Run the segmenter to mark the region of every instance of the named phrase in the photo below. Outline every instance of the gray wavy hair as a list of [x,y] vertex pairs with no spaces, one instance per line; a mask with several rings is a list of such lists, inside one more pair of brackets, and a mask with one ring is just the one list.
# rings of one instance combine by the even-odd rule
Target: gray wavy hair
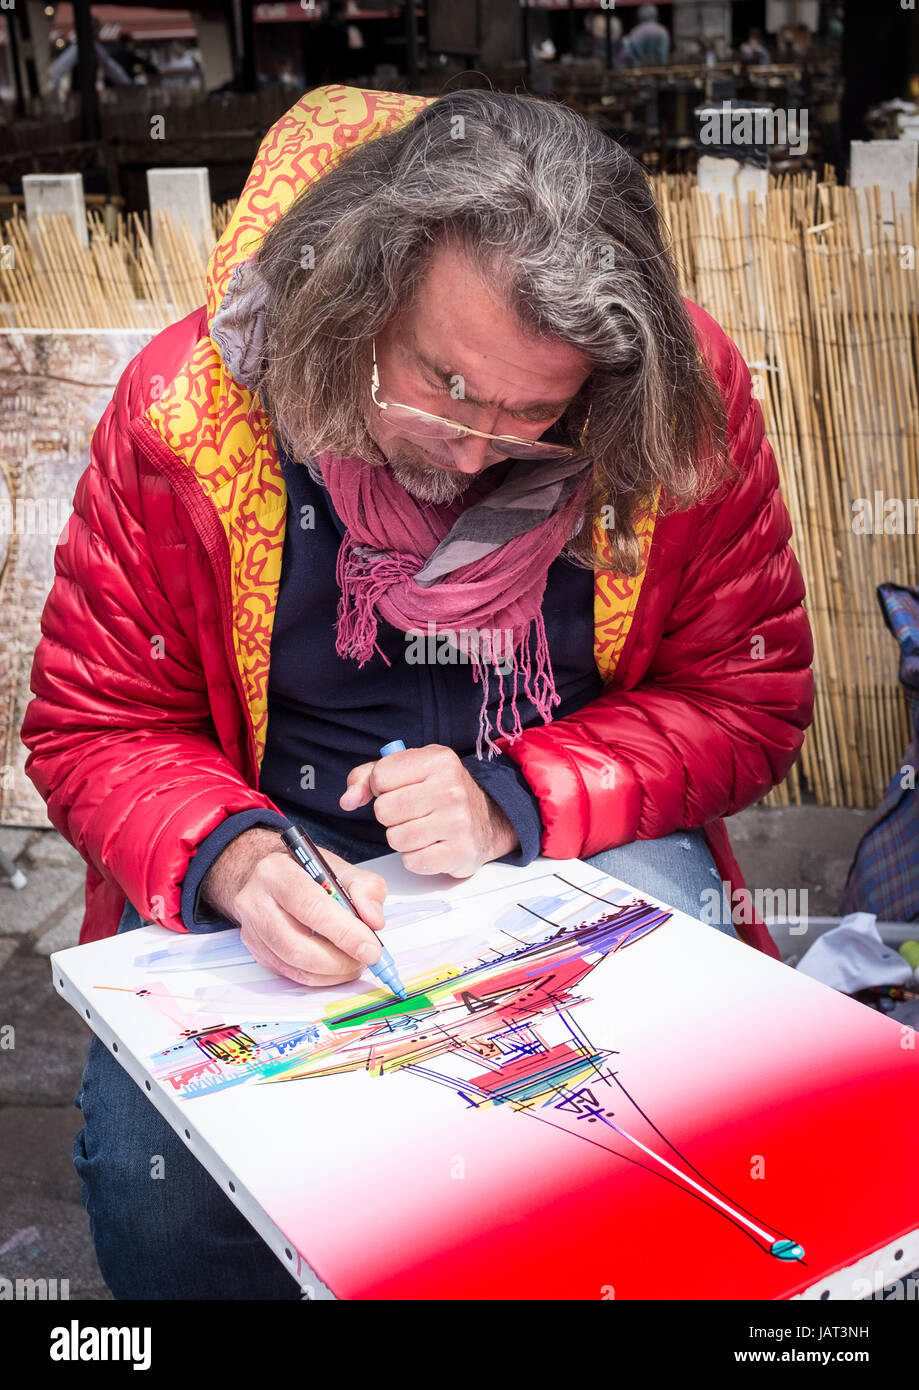
[[434,251],[448,239],[467,250],[483,278],[502,296],[525,329],[581,348],[595,366],[556,428],[575,441],[590,408],[587,440],[592,495],[579,531],[568,543],[570,557],[589,568],[602,564],[591,534],[596,515],[614,518],[607,532],[616,569],[635,575],[642,560],[634,522],[659,485],[666,509],[694,506],[720,482],[728,468],[724,406],[716,382],[700,355],[644,169],[623,148],[567,107],[548,100],[484,90],[465,90],[442,95],[403,127],[359,146],[305,190],[263,238],[257,256],[257,272],[266,283],[264,345],[255,369],[255,386],[283,447],[298,460],[326,451],[380,462],[380,455],[366,429],[372,340],[392,317],[410,307]]

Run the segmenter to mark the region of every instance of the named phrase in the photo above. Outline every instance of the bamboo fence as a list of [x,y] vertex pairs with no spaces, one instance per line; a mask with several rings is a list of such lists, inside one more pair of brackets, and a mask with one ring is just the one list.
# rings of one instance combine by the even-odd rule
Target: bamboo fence
[[[905,217],[876,188],[854,190],[812,173],[771,177],[765,198],[716,198],[699,191],[692,173],[651,178],[685,294],[711,313],[738,345],[751,371],[792,521],[794,546],[802,567],[815,643],[816,711],[799,763],[766,802],[781,806],[812,793],[818,804],[871,807],[901,762],[911,734],[897,675],[898,648],[883,622],[875,593],[880,582],[917,583],[919,542],[914,534],[888,534],[874,507],[876,495],[919,507],[919,203],[916,182]],[[156,332],[203,303],[206,264],[188,229],[165,216],[154,245],[148,216],[88,214],[89,245],[80,244],[68,217],[40,218],[34,242],[20,212],[2,226],[0,328],[143,329]],[[854,530],[856,499],[869,499],[876,534]],[[215,240],[232,215],[233,202],[212,208]]]
[[[811,174],[773,179],[764,200],[717,199],[699,191],[691,177],[656,179],[656,192],[686,293],[710,312],[741,349],[753,377],[793,525],[793,544],[803,569],[815,646],[816,710],[799,764],[768,799],[773,805],[799,799],[806,788],[820,804],[872,807],[902,760],[911,734],[898,676],[898,650],[882,619],[875,588],[883,581],[917,584],[919,544],[915,534],[887,533],[875,500],[900,502],[909,526],[909,499],[919,499],[919,403],[916,396],[919,347],[919,207],[915,182],[907,215],[897,217],[892,197],[885,202],[879,188],[852,190]],[[858,499],[868,499],[875,534],[860,533]]]

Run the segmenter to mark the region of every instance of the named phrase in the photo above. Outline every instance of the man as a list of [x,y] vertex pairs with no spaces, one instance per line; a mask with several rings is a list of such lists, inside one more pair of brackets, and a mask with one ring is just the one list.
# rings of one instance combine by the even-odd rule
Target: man
[[119,36],[118,41],[111,54],[112,59],[120,66],[133,82],[137,81],[144,82],[149,78],[158,76],[158,69],[138,47],[133,34],[125,30]]
[[749,31],[747,40],[739,46],[739,57],[746,63],[753,65],[770,64],[772,60],[769,51],[764,44],[762,30],[753,26]]
[[[585,22],[586,40],[586,56],[598,59],[605,64],[609,55],[609,67],[619,69],[626,65],[626,52],[621,19],[608,11],[604,14],[588,16]],[[607,30],[610,38],[609,54],[607,48]]]
[[638,11],[638,22],[624,40],[626,55],[633,66],[663,65],[667,63],[670,50],[670,32],[659,22],[657,5],[652,4],[640,5]]
[[[132,84],[133,76],[125,70],[115,56],[112,56],[100,40],[101,22],[93,16],[92,23],[93,42],[98,66],[107,81],[107,85],[123,86]],[[62,50],[50,65],[48,71],[49,90],[59,94],[66,79],[70,78],[70,86],[73,86],[73,72],[78,62],[78,46],[76,40]]]
[[[307,986],[350,980],[378,956],[384,883],[354,864],[392,848],[414,872],[467,876],[488,861],[580,856],[698,917],[711,885],[741,885],[721,817],[755,801],[787,774],[812,712],[811,643],[788,521],[749,373],[737,349],[703,310],[682,300],[642,169],[618,146],[561,104],[479,90],[433,100],[331,86],[307,94],[266,136],[237,208],[209,263],[207,306],[164,331],[129,365],[96,432],[44,617],[22,738],[52,821],[88,860],[85,941],[155,920],[174,930],[216,930],[235,924],[256,959]],[[102,1272],[117,1297],[297,1297],[297,1287],[100,1043],[93,1042],[79,1099],[85,1120],[74,1149]],[[327,900],[279,845],[278,830],[293,816],[325,847],[363,914],[363,924]],[[741,924],[747,941],[777,955],[763,924]],[[167,1182],[148,1183],[150,1153],[164,1156]],[[381,759],[380,746],[400,737],[408,749]]]

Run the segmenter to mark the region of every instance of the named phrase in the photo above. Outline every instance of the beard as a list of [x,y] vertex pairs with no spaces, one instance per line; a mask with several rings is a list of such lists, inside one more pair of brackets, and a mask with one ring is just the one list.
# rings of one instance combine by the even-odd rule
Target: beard
[[400,454],[394,454],[388,460],[388,466],[397,481],[411,497],[418,501],[436,505],[444,505],[453,502],[463,495],[476,480],[476,475],[429,467],[410,461]]
[[367,448],[359,455],[375,465],[388,467],[398,483],[414,500],[431,505],[447,505],[456,501],[473,488],[475,494],[488,491],[498,480],[498,472],[493,472],[491,466],[486,469],[487,479],[481,474],[462,473],[450,467],[436,467],[426,461],[419,448],[407,439],[396,440],[385,449],[368,428],[366,442]]

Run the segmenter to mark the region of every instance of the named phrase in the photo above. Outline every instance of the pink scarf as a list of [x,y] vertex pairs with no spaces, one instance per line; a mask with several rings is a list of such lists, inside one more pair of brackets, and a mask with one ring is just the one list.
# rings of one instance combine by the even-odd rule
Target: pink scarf
[[[458,634],[483,692],[476,748],[481,759],[485,743],[491,756],[497,749],[492,734],[515,739],[523,732],[516,702],[518,675],[526,695],[547,723],[560,699],[555,688],[541,608],[549,567],[575,530],[584,504],[587,464],[583,457],[512,463],[504,482],[487,492],[487,475],[454,503],[438,506],[415,502],[385,466],[323,453],[314,465],[346,530],[339,552],[336,577],[340,588],[336,645],[338,655],[366,664],[376,647],[378,616],[402,632]],[[497,711],[492,724],[488,704],[492,669],[497,682]],[[506,700],[505,675],[510,679],[511,728],[503,727]],[[501,633],[512,632],[513,652],[503,651]]]

